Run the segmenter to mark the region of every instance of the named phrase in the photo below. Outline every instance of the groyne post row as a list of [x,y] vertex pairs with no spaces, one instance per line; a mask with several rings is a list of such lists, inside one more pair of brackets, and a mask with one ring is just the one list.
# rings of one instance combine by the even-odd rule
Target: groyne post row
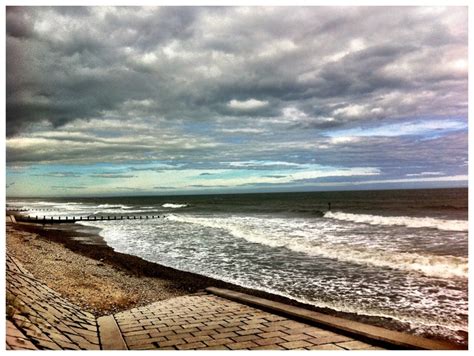
[[122,220],[140,220],[155,219],[164,218],[166,215],[135,216],[137,215],[129,216],[87,216],[85,217],[81,216],[77,217],[75,216],[71,217],[65,216],[61,217],[61,216],[54,217],[52,216],[48,217],[44,216],[22,216],[17,215],[16,218],[17,221],[29,222],[50,223],[69,223],[79,221],[99,221]]
[[7,211],[16,212],[40,212],[38,211],[45,212],[58,212],[62,210],[60,209],[29,209],[23,208],[19,209],[17,208],[13,208],[7,207],[6,209]]

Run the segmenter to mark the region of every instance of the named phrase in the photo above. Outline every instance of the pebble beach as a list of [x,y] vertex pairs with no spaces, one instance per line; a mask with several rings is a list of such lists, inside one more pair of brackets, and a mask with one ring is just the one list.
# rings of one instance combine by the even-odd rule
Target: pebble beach
[[154,278],[137,275],[103,262],[71,251],[60,243],[45,239],[36,233],[23,230],[17,226],[7,225],[6,230],[6,247],[8,252],[12,254],[37,278],[75,304],[97,316],[108,314],[148,304],[157,301],[183,295],[188,293],[180,284],[167,279]]

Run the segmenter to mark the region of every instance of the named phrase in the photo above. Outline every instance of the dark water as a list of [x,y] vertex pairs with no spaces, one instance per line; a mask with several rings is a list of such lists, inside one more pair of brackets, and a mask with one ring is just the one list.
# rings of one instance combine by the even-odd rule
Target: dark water
[[[183,270],[202,274],[244,286],[267,291],[320,307],[351,314],[363,320],[425,336],[467,343],[468,302],[468,189],[441,189],[437,190],[415,190],[220,195],[157,197],[119,197],[109,198],[9,200],[8,204],[33,209],[55,209],[50,212],[30,211],[30,215],[82,215],[142,215],[165,214],[166,219],[83,222],[84,225],[98,227],[108,244],[121,252],[137,255],[148,260]],[[330,201],[332,210],[327,212]]]

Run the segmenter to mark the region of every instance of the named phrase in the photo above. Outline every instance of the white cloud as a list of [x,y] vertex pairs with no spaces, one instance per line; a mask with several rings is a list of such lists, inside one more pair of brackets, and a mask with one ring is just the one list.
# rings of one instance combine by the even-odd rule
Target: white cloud
[[233,99],[228,103],[228,107],[239,110],[253,110],[262,108],[268,105],[268,101],[263,101],[257,100],[252,98],[245,101],[240,101]]
[[336,116],[340,115],[352,118],[362,117],[361,116],[367,113],[366,105],[352,104],[345,107],[337,109],[333,111],[333,115],[337,115]]
[[265,130],[264,129],[254,128],[224,128],[217,130],[224,133],[229,133],[234,134],[232,133],[243,134],[255,134],[265,132]]
[[226,162],[223,162],[223,163],[233,167],[245,167],[274,166],[287,166],[298,167],[305,166],[297,163],[288,162],[284,161],[264,161],[252,160],[250,161]]
[[288,184],[297,183],[306,180],[330,177],[372,176],[381,174],[379,170],[375,168],[367,167],[337,168],[331,167],[322,167],[304,171],[272,170],[271,174],[258,172],[254,171],[250,172],[248,170],[235,172],[233,176],[221,178],[218,176],[208,176],[205,180],[199,181],[199,185],[211,187],[213,186],[232,187],[245,185],[246,186],[261,184]]
[[448,120],[426,120],[403,122],[387,124],[378,126],[366,127],[360,127],[353,129],[335,131],[329,134],[332,138],[341,138],[343,141],[349,137],[360,137],[377,136],[392,137],[408,135],[438,134],[444,131],[445,132],[461,130],[467,128],[467,123],[460,120],[446,119]]
[[440,172],[422,172],[420,173],[406,174],[407,177],[426,176],[439,176],[444,174],[446,173]]
[[339,136],[337,137],[332,137],[330,141],[333,144],[342,144],[359,142],[361,139],[360,137],[352,136]]
[[372,184],[395,183],[404,183],[427,182],[449,182],[468,181],[468,175],[456,175],[454,176],[433,177],[419,178],[404,178],[398,179],[376,180],[371,180],[356,182],[350,182],[350,181],[334,183],[328,183],[327,185],[341,186],[348,185],[359,185]]

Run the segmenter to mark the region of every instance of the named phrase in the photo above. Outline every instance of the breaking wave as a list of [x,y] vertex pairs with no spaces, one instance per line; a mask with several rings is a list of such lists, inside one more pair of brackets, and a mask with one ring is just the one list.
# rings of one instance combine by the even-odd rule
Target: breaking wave
[[131,207],[126,205],[122,205],[104,204],[99,204],[101,205],[97,205],[97,208],[117,209],[128,209],[133,207]]
[[170,203],[166,203],[161,206],[165,208],[170,208],[174,209],[186,207],[189,205],[185,204],[178,204]]
[[[224,230],[233,236],[250,242],[264,245],[275,248],[283,247],[296,252],[362,265],[370,265],[378,267],[383,267],[411,272],[417,272],[427,276],[446,278],[468,278],[468,263],[467,258],[452,256],[426,255],[415,253],[377,249],[369,246],[367,249],[342,243],[330,243],[314,237],[314,226],[307,226],[302,232],[300,229],[300,236],[291,236],[291,232],[295,229],[297,225],[286,223],[280,219],[272,219],[275,221],[264,220],[256,218],[206,218],[187,216],[179,216],[171,214],[167,219],[180,222],[195,224],[211,228]],[[331,233],[327,230],[325,234]]]
[[339,212],[332,212],[330,211],[325,213],[324,217],[327,218],[358,223],[363,223],[372,225],[395,226],[405,226],[411,228],[432,228],[440,230],[453,231],[459,231],[463,232],[468,231],[468,221],[464,220],[449,220],[426,217],[391,216],[381,216],[365,214],[355,214]]

